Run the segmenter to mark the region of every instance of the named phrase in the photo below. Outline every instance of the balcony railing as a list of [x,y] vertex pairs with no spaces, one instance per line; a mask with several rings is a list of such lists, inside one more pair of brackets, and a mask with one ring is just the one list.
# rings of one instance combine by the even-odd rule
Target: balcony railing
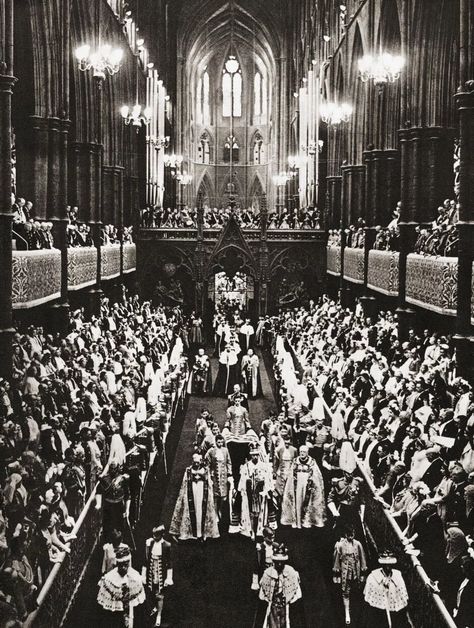
[[[267,229],[267,239],[270,241],[289,241],[293,240],[300,241],[312,241],[323,237],[323,232],[310,229]],[[153,234],[157,234],[160,239],[167,240],[197,240],[197,228],[157,228],[149,227],[141,229],[141,233],[146,236]],[[218,228],[203,228],[203,234],[204,240],[213,241],[218,239],[223,227]],[[260,240],[260,229],[256,228],[242,228],[242,232],[247,240],[256,241]]]
[[110,279],[118,277],[120,275],[121,255],[121,249],[120,244],[108,244],[110,245],[101,246],[101,275],[102,279]]
[[128,273],[132,272],[136,270],[136,245],[133,243],[123,244],[123,272]]
[[271,229],[269,228],[267,232],[267,239],[270,241],[289,241],[293,240],[300,241],[313,241],[322,238],[324,232],[311,229]]
[[58,298],[61,290],[61,252],[56,249],[46,249],[48,250],[12,251],[12,300],[14,309],[34,307]]
[[327,245],[327,271],[329,274],[339,276],[341,272],[341,247],[336,245]]
[[96,282],[97,274],[97,251],[96,247],[79,247],[68,249],[68,290],[78,290],[88,286],[92,285]]
[[387,251],[369,250],[368,267],[368,277],[367,286],[371,289],[389,296],[398,296],[399,266],[399,252]]
[[457,304],[457,269],[458,259],[454,257],[443,257],[425,256],[417,254],[410,254],[407,258],[406,285],[406,301],[410,303],[443,315],[455,315]]
[[349,281],[359,284],[364,284],[364,249],[347,247],[344,250],[344,278]]

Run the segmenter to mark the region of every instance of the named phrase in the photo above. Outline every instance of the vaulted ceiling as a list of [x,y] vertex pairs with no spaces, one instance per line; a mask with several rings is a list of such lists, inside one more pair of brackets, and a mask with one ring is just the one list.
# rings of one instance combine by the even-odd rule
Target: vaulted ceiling
[[178,57],[184,59],[187,64],[206,63],[210,56],[229,46],[232,41],[236,50],[250,48],[270,68],[274,70],[275,60],[283,54],[282,45],[281,26],[284,22],[284,15],[287,5],[280,0],[232,0],[225,2],[214,0],[183,0],[178,20]]

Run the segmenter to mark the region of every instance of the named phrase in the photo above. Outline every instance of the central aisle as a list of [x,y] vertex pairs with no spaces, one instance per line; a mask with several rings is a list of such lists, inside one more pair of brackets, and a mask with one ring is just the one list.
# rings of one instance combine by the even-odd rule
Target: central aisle
[[[256,615],[258,595],[250,589],[254,556],[254,546],[251,540],[238,535],[229,535],[223,538],[202,544],[193,542],[182,543],[175,547],[174,558],[175,585],[167,603],[163,619],[175,628],[252,628]],[[330,593],[326,586],[321,563],[327,558],[323,533],[316,531],[279,530],[278,535],[288,546],[290,553],[290,562],[301,574],[304,606],[306,617],[306,627],[300,626],[291,628],[332,628],[336,626],[331,608]],[[222,429],[227,407],[227,399],[211,397],[191,397],[188,406],[174,461],[168,461],[172,470],[162,512],[162,522],[169,527],[185,468],[190,464],[195,434],[195,422],[203,407],[208,408]],[[253,429],[259,434],[261,421],[276,407],[267,367],[259,351],[264,398],[250,401],[250,418]],[[213,380],[217,370],[217,360],[212,359]],[[152,522],[147,522],[151,529]]]
[[[175,573],[173,593],[169,600],[168,608],[172,605],[174,612],[164,612],[164,618],[178,628],[249,628],[253,625],[256,606],[256,594],[250,590],[254,552],[251,541],[239,535],[232,535],[213,541],[207,541],[204,545],[192,542],[179,544],[175,549],[174,569]],[[162,512],[162,521],[167,529],[169,526],[185,469],[190,464],[195,436],[195,423],[203,407],[208,408],[222,429],[227,408],[227,399],[212,397],[190,397],[174,461],[167,461],[172,470]],[[262,383],[264,398],[250,402],[250,417],[252,425],[258,433],[261,422],[275,406],[270,382],[262,362]],[[217,372],[217,359],[211,359],[213,380]]]

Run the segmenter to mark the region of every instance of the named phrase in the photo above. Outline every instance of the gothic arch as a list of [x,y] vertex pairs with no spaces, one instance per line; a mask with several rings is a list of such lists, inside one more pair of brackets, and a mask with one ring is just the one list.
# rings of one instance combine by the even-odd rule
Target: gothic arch
[[[242,187],[237,175],[234,174],[232,178],[233,189],[233,193],[237,200],[243,198]],[[221,187],[220,194],[220,198],[227,196],[229,192],[230,179],[230,175],[227,174]]]
[[215,205],[215,193],[209,173],[205,172],[202,177],[197,187],[197,197],[202,193],[203,204],[212,207]]
[[212,254],[206,266],[204,275],[208,281],[213,274],[224,271],[229,276],[233,277],[238,270],[251,275],[255,281],[258,277],[258,272],[257,265],[251,254],[242,247],[235,244],[227,244]]
[[350,164],[358,164],[362,163],[362,153],[365,148],[366,139],[365,135],[366,127],[366,97],[367,91],[366,87],[359,78],[359,73],[358,64],[359,60],[364,54],[364,50],[361,32],[358,23],[355,28],[350,65],[350,73],[347,79],[348,85],[352,85],[352,92],[350,96],[350,101],[358,104],[354,108],[350,123],[349,138],[350,142],[348,154]]
[[249,200],[253,210],[260,210],[260,199],[262,198],[264,191],[264,186],[260,176],[256,174],[251,186],[249,194]]

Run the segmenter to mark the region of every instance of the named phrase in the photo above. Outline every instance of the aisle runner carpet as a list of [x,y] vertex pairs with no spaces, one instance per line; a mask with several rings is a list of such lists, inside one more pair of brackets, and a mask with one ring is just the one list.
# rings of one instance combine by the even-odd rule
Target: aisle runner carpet
[[[257,594],[250,589],[252,571],[254,560],[254,549],[250,540],[239,535],[232,535],[205,543],[191,542],[180,544],[174,548],[174,586],[169,594],[163,615],[163,628],[253,628],[257,607]],[[185,468],[190,464],[195,434],[195,422],[203,407],[207,407],[222,428],[228,402],[224,399],[209,397],[204,398],[190,397],[184,420],[176,422],[169,436],[168,453],[169,482],[165,497],[160,489],[164,480],[162,464],[158,471],[156,480],[150,479],[143,502],[142,515],[135,534],[137,546],[141,551],[134,567],[139,569],[143,558],[143,546],[154,525],[161,522],[169,527]],[[337,628],[332,608],[331,590],[325,585],[330,572],[331,548],[324,534],[318,531],[281,530],[278,537],[288,545],[292,564],[301,574],[306,626],[292,626],[292,628]],[[83,626],[90,621],[94,626],[96,583],[99,577],[98,558],[81,590],[76,603],[66,623],[70,627]],[[264,398],[250,402],[250,421],[258,434],[261,422],[275,406],[269,375],[269,359],[263,360],[260,353],[262,383]],[[149,624],[146,617],[137,617],[136,628],[144,628]],[[212,369],[214,378],[217,371],[217,361],[212,359]]]

